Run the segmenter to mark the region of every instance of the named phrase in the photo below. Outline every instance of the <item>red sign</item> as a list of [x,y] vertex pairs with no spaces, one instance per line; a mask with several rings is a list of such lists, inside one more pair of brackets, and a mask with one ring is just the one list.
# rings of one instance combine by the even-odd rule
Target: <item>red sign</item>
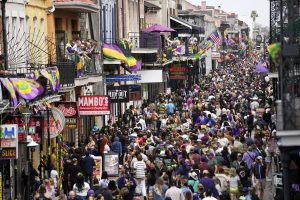
[[178,64],[174,64],[170,67],[169,72],[169,79],[172,80],[186,80],[187,76],[187,68],[183,66],[181,66]]
[[77,103],[75,102],[58,102],[55,104],[57,108],[61,110],[66,119],[66,123],[65,127],[68,128],[77,128],[77,120],[78,114]]
[[107,96],[80,96],[78,100],[78,107],[79,115],[108,115],[110,114],[109,101],[109,97]]

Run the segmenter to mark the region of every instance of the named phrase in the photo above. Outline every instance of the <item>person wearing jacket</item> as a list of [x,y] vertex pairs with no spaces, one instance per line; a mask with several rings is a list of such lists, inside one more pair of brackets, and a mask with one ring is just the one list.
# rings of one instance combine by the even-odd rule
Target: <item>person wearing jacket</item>
[[119,157],[120,158],[122,154],[122,144],[119,140],[119,137],[115,137],[114,140],[114,142],[112,144],[112,151],[116,153],[118,153]]

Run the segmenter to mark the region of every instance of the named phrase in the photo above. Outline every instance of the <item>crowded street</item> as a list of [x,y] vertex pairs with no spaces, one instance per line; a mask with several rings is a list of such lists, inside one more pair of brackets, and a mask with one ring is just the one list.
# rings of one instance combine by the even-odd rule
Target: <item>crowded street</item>
[[0,0],[0,200],[300,200],[300,41],[300,2],[294,0],[87,0]]
[[[279,153],[275,138],[276,130],[274,115],[272,94],[273,88],[269,85],[263,88],[263,76],[256,72],[255,66],[259,61],[261,55],[254,55],[247,58],[237,60],[211,72],[190,88],[180,87],[168,94],[158,94],[155,101],[145,101],[141,107],[130,107],[124,114],[121,123],[110,123],[100,129],[95,126],[84,146],[76,148],[69,146],[64,158],[62,189],[58,198],[63,194],[67,194],[69,199],[108,199],[149,199],[159,200],[170,199],[174,200],[227,199],[235,200],[242,199],[271,199],[270,192],[272,186],[266,187],[272,180],[272,158],[276,157]],[[118,160],[109,161],[111,165],[118,164],[119,177],[113,178],[108,177],[107,171],[102,171],[100,180],[93,176],[94,159],[110,152],[116,153]],[[56,169],[45,171],[46,178],[38,189],[34,198],[38,199],[41,194],[50,199],[57,196],[58,187],[56,178],[57,174]],[[56,157],[51,155],[51,161]],[[259,108],[264,108],[262,113]]]

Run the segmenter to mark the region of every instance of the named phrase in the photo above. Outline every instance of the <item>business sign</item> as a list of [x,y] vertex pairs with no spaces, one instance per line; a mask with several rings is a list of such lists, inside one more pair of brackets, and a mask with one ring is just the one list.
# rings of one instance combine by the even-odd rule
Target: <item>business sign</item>
[[80,96],[78,99],[78,107],[79,115],[109,115],[110,113],[109,100],[110,102],[109,96],[102,96],[98,95],[96,96]]
[[118,177],[119,175],[119,155],[116,153],[106,153],[108,154],[104,154],[104,167],[103,171],[106,171],[108,175],[109,176]]
[[66,128],[77,128],[77,122],[78,114],[77,103],[75,102],[58,102],[55,104],[58,109],[61,110],[61,111],[65,117],[66,122],[65,125]]
[[0,158],[3,159],[13,159],[17,158],[17,148],[13,147],[11,148],[4,148],[0,149]]
[[128,85],[129,89],[129,101],[137,101],[142,99],[141,96],[141,85]]
[[129,89],[127,85],[124,85],[120,86],[108,86],[107,89],[107,94],[110,98],[110,102],[112,103],[129,102]]
[[130,74],[128,75],[112,75],[106,76],[106,82],[109,83],[113,83],[123,81],[136,81],[141,80],[141,75],[139,74]]
[[169,69],[169,79],[172,80],[186,80],[187,78],[187,67],[182,66],[179,64],[174,63]]
[[[60,132],[62,132],[65,126],[66,122],[66,120],[61,110],[55,107],[54,106],[51,110],[52,116],[49,116],[49,124],[50,138],[54,138],[57,137]],[[44,121],[44,137],[47,138],[48,138],[48,121],[47,117]]]
[[18,147],[18,125],[16,124],[2,124],[4,125],[0,125],[0,130],[1,148],[1,159],[17,159],[18,157],[17,151]]

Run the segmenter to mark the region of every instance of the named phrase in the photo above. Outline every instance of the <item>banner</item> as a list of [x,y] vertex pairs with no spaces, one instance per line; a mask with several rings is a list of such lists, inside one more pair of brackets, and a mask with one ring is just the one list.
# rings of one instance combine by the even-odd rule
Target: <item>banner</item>
[[79,115],[109,115],[110,113],[109,101],[110,102],[109,96],[102,96],[98,95],[100,96],[80,96],[78,99],[78,107]]
[[110,98],[110,102],[112,103],[129,102],[129,87],[127,85],[124,85],[120,86],[108,86],[107,89],[107,94]]
[[58,109],[62,111],[63,115],[65,116],[66,122],[66,128],[77,128],[77,122],[78,114],[77,103],[75,102],[56,102],[55,105]]
[[169,79],[172,80],[186,80],[187,78],[187,67],[182,66],[180,63],[176,64],[177,63],[173,63],[169,70]]

